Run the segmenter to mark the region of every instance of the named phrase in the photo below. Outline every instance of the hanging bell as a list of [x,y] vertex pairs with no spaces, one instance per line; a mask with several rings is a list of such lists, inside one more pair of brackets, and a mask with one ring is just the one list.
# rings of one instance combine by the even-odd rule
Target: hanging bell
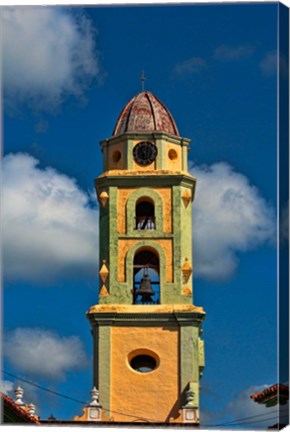
[[151,281],[148,275],[149,274],[144,274],[143,278],[141,280],[139,289],[136,292],[136,299],[138,295],[142,295],[141,302],[144,303],[152,301],[151,296],[155,294],[153,290],[151,285]]

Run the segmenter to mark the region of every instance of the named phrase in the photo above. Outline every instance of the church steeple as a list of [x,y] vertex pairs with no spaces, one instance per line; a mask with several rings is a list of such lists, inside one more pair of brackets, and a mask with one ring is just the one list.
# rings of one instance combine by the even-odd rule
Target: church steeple
[[134,415],[157,422],[199,422],[198,413],[199,378],[203,367],[203,344],[199,336],[204,313],[202,309],[192,305],[192,205],[196,180],[187,172],[187,159],[190,140],[180,136],[174,120],[168,109],[150,92],[144,91],[132,98],[120,113],[111,138],[101,142],[104,162],[104,171],[95,182],[100,208],[100,281],[99,304],[92,307],[87,314],[93,329],[95,351],[94,385],[100,389],[100,398],[102,405],[116,411],[124,410],[124,415],[114,415],[115,421],[130,421]]

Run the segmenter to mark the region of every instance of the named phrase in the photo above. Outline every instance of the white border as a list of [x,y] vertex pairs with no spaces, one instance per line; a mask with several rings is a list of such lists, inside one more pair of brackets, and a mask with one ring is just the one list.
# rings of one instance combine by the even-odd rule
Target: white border
[[[159,1],[145,0],[140,1],[132,0],[121,0],[107,1],[87,0],[83,2],[79,0],[45,0],[45,3],[35,0],[31,0],[26,2],[9,0],[2,0],[1,2],[0,13],[3,6],[46,6],[69,5],[76,5],[80,7],[92,6],[97,6],[101,5],[106,6],[110,6],[123,4],[124,6],[128,5],[169,4],[216,4],[214,3],[222,4],[229,3],[233,4],[252,3],[280,3],[273,0],[242,0],[238,1],[228,0],[200,0],[196,1],[190,0],[184,0],[180,1],[174,0],[157,0]],[[1,428],[3,432],[20,431],[22,432],[23,428],[28,432],[35,432],[39,430],[47,432],[52,432],[51,426],[41,426],[15,425],[5,426],[1,423]],[[60,426],[54,426],[52,430],[64,430],[67,428],[73,428],[74,431],[79,432],[83,432],[87,427],[76,427],[72,425],[64,425]],[[162,428],[144,428],[130,427],[130,429],[139,432],[151,431],[156,432],[158,429],[162,430]],[[124,427],[101,427],[98,429],[102,432],[111,432],[115,430],[121,431]],[[285,5],[285,6],[290,7],[290,0],[282,0],[279,2]],[[287,426],[284,430],[290,432],[290,426]],[[279,157],[279,147],[277,144],[277,157]],[[277,128],[277,140],[279,137],[279,128]],[[170,430],[182,430],[177,427]],[[279,111],[279,104],[278,102],[277,116]],[[230,431],[230,429],[222,429],[225,431]],[[277,225],[279,224],[279,220],[277,217]],[[215,432],[215,429],[211,429],[211,432]],[[279,207],[277,205],[277,212],[279,211]],[[279,253],[279,247],[278,249],[277,258]],[[277,97],[279,98],[279,93],[277,93]],[[280,120],[278,116],[276,121]],[[279,229],[277,234],[279,237]],[[276,242],[280,242],[278,238]],[[279,272],[279,264],[277,269]],[[207,429],[199,429],[204,431]],[[95,427],[98,427],[97,422]],[[247,432],[251,432],[249,429]]]
[[[238,4],[245,3],[279,3],[278,1],[272,0],[242,0],[238,1],[228,0],[199,0],[195,1],[191,0],[184,0],[180,1],[176,0],[160,0],[156,1],[148,0],[143,0],[139,1],[135,0],[115,0],[111,1],[99,0],[87,0],[83,1],[77,0],[45,0],[45,3],[38,0],[32,0],[25,2],[20,0],[16,1],[10,0],[1,0],[1,6],[31,6],[36,5],[45,6],[68,5],[76,5],[82,7],[90,6],[94,5],[96,6],[101,5],[105,6],[114,5],[135,5],[162,4],[208,4],[217,3],[221,4],[226,3]],[[282,0],[279,2],[285,5],[285,6],[290,7],[290,0]]]

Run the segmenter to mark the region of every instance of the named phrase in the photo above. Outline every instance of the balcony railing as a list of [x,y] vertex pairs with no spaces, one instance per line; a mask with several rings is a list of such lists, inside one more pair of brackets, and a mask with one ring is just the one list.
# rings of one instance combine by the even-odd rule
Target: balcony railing
[[139,230],[153,230],[156,228],[155,225],[155,217],[153,216],[139,216],[135,218],[136,222],[136,229]]

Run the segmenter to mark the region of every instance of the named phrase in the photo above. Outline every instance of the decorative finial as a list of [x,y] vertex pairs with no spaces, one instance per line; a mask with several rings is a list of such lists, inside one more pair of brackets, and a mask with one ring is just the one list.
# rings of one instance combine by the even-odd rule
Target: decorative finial
[[15,389],[15,393],[16,397],[15,403],[20,406],[23,406],[24,404],[23,400],[22,400],[24,392],[23,388],[20,386],[19,386]]
[[187,407],[192,406],[194,406],[195,393],[193,390],[194,389],[189,388],[191,389],[189,389],[185,392],[186,396],[186,405]]
[[99,393],[98,389],[94,386],[90,393],[91,395],[91,401],[89,405],[90,406],[98,406],[98,407],[100,406],[99,401]]
[[30,403],[28,407],[29,407],[29,408],[28,412],[30,416],[34,416],[35,414],[35,405],[32,403]]
[[144,74],[144,70],[142,70],[141,77],[140,77],[142,92],[144,92],[145,85],[144,84],[145,80],[147,79]]

